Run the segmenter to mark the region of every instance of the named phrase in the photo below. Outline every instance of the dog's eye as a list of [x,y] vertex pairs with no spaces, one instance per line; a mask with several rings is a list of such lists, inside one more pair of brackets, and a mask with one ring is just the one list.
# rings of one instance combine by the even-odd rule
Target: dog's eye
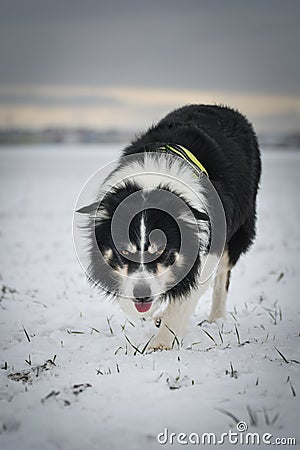
[[155,250],[155,255],[159,256],[160,254],[161,256],[164,251],[164,249],[160,249],[156,251]]
[[121,254],[124,255],[128,255],[129,253],[129,251],[125,250],[121,250]]

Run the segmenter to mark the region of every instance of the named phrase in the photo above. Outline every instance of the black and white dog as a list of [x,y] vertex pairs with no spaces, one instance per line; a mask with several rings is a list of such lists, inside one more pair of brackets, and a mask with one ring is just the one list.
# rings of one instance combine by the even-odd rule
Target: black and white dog
[[256,197],[261,171],[260,155],[256,136],[252,127],[245,117],[235,110],[222,106],[190,105],[173,111],[134,141],[125,149],[118,165],[105,181],[98,201],[89,206],[81,208],[78,212],[87,213],[89,218],[90,260],[88,275],[91,280],[110,294],[127,314],[143,318],[153,317],[159,325],[159,331],[150,346],[154,349],[170,349],[175,335],[179,341],[185,336],[187,323],[205,287],[200,278],[203,261],[210,250],[212,226],[210,195],[205,186],[205,180],[209,179],[219,196],[226,220],[224,246],[215,275],[212,306],[209,321],[225,317],[227,292],[229,286],[230,272],[242,253],[246,252],[255,237]]

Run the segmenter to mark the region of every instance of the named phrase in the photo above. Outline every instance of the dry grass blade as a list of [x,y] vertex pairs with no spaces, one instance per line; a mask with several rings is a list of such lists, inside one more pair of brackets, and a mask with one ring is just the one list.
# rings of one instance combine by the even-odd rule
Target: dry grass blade
[[230,364],[230,371],[226,369],[226,372],[225,372],[227,376],[229,373],[230,377],[237,379],[238,378],[238,374],[237,370],[234,369],[231,361]]
[[220,339],[220,340],[223,345],[224,342],[222,334],[220,329],[219,328],[218,332]]
[[142,354],[138,347],[133,344],[132,343],[129,339],[126,334],[124,334],[125,338],[132,348],[135,350],[134,355],[134,356],[138,353]]
[[280,414],[278,413],[277,413],[272,420],[270,424],[273,425],[274,425],[277,420],[278,419]]
[[213,341],[216,346],[217,344],[215,340],[211,334],[202,328],[202,331]]
[[284,272],[281,272],[277,278],[276,281],[279,282],[284,276]]
[[79,334],[77,335],[86,334],[82,331],[72,330],[67,330],[67,333],[70,334]]
[[107,321],[109,328],[111,334],[113,335],[114,334],[111,324],[110,320],[111,322],[111,318],[108,318],[107,316]]
[[29,342],[31,342],[30,338],[23,324],[22,323],[23,330],[25,334],[28,341]]
[[180,345],[180,343],[177,337],[177,336],[173,330],[171,329],[165,324],[165,325],[167,328],[171,333],[174,337],[174,339],[172,343],[172,350],[176,341],[177,344],[179,349]]
[[96,332],[97,333],[101,333],[97,328],[93,327],[89,327],[91,330]]
[[57,356],[56,353],[52,359],[48,359],[47,362],[54,366],[56,366],[55,361]]
[[232,312],[229,312],[229,313],[232,317],[234,320],[234,321],[238,323],[238,321],[235,316]]
[[144,354],[148,346],[152,339],[153,339],[154,335],[152,335],[149,340],[148,340],[144,346],[141,351],[142,354]]
[[237,338],[238,345],[240,345],[241,344],[239,332],[236,324],[234,324],[235,328],[235,330]]
[[268,414],[266,408],[263,408],[263,409],[265,420],[266,425],[270,425],[270,422]]
[[232,413],[228,411],[223,409],[219,409],[217,408],[218,411],[234,420],[234,421],[236,424],[241,421]]
[[32,363],[30,353],[28,359],[25,359],[25,361],[30,367]]
[[287,365],[288,363],[289,365],[289,362],[286,358],[282,353],[283,352],[281,352],[275,347],[274,346],[275,349]]
[[58,391],[52,390],[50,393],[43,398],[41,400],[42,404],[43,403],[50,398],[53,397],[55,398],[56,397],[60,394],[60,391]]
[[267,308],[264,308],[269,315],[272,319],[274,321],[274,325],[277,325],[277,321],[276,317],[271,311],[266,309]]
[[296,397],[296,392],[291,382],[292,381],[289,382],[291,390],[293,397]]
[[256,414],[254,411],[252,411],[249,405],[246,406],[249,416],[250,420],[250,424],[253,426],[256,426],[258,422]]

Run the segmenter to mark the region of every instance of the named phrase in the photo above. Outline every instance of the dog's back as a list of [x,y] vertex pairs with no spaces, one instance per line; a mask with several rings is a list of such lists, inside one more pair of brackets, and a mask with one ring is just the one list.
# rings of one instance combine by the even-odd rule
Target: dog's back
[[188,105],[180,108],[172,112],[134,141],[124,150],[124,155],[141,152],[141,149],[152,150],[153,143],[162,143],[179,144],[189,149],[207,170],[210,180],[215,187],[221,199],[225,211],[227,226],[227,239],[230,262],[232,266],[236,263],[241,253],[246,251],[255,237],[256,197],[261,171],[260,155],[256,135],[251,125],[245,117],[237,111],[227,107],[211,105]]

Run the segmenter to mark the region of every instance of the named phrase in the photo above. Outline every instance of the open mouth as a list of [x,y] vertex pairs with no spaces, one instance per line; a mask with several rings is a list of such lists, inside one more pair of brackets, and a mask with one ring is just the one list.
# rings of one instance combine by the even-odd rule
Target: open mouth
[[147,301],[149,302],[135,302],[134,304],[138,312],[142,313],[146,312],[150,309],[152,305],[152,301]]

